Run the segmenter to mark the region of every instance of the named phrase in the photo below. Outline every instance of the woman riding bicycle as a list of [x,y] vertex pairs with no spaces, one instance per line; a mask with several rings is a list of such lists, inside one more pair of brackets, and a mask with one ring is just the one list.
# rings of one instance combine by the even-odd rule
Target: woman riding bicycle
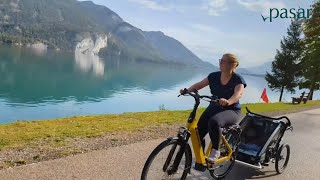
[[239,62],[236,56],[232,54],[228,53],[223,55],[221,59],[219,60],[220,64],[220,71],[210,73],[206,78],[199,82],[186,89],[180,91],[181,94],[185,94],[185,91],[192,92],[199,90],[209,85],[212,95],[218,96],[220,106],[216,104],[212,103],[208,106],[201,116],[198,123],[198,128],[199,134],[203,149],[205,148],[205,142],[204,137],[209,131],[210,138],[212,142],[212,150],[210,155],[207,159],[208,162],[212,163],[220,157],[220,141],[222,134],[221,128],[228,125],[235,124],[240,117],[241,113],[241,107],[239,101],[241,97],[246,86],[246,82],[240,75],[235,73],[235,69],[239,66]]

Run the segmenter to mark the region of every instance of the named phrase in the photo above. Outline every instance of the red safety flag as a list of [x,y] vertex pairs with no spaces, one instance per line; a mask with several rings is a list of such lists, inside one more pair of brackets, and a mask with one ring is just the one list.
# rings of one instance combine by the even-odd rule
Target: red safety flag
[[264,102],[269,103],[269,100],[266,92],[266,88],[265,87],[262,93],[261,98]]

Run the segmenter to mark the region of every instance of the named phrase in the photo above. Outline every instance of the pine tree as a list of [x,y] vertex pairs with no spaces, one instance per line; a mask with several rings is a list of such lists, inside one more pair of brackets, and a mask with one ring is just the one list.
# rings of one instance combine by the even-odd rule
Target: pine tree
[[304,25],[304,33],[305,37],[304,42],[305,46],[305,50],[303,54],[302,65],[303,63],[303,79],[300,85],[300,88],[309,88],[310,90],[309,96],[308,98],[312,100],[312,98],[314,90],[319,90],[320,78],[320,1],[317,1],[313,4],[312,9],[312,15],[310,19],[307,19],[305,24]]
[[276,91],[280,91],[280,96],[279,100],[281,103],[284,90],[288,92],[294,93],[295,89],[298,85],[299,79],[298,79],[301,74],[300,61],[301,61],[302,51],[303,46],[301,37],[302,31],[301,25],[303,21],[296,19],[291,21],[290,27],[287,30],[287,35],[281,42],[280,50],[277,50],[276,54],[275,59],[272,63],[272,74],[268,73],[265,78],[267,80],[269,88]]

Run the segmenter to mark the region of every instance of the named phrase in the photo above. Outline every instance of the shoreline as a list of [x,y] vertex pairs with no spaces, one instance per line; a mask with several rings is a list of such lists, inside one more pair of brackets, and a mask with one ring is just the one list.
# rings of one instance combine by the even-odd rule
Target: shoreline
[[[5,146],[0,149],[0,170],[11,167],[55,159],[77,154],[90,152],[90,151],[106,149],[118,146],[126,145],[138,142],[162,138],[175,135],[179,127],[186,125],[186,120],[191,110],[182,111],[178,111],[160,110],[162,111],[148,112],[151,117],[144,117],[148,120],[154,118],[161,118],[159,120],[146,124],[141,120],[133,118],[136,114],[144,116],[149,114],[143,113],[126,113],[118,115],[85,116],[89,119],[103,117],[102,119],[98,119],[99,123],[103,123],[103,118],[108,118],[110,123],[106,125],[109,127],[108,131],[99,131],[99,127],[91,126],[90,120],[85,124],[91,128],[96,128],[97,133],[77,134],[69,134],[65,132],[55,134],[48,133],[44,138],[40,136],[28,141],[28,137],[31,138],[30,132],[24,132],[22,137],[27,141],[23,141],[11,144],[6,146],[5,138],[0,140],[0,146]],[[276,116],[320,108],[320,100],[308,104],[311,106],[294,105],[296,108],[281,110],[276,110],[268,112],[259,112],[261,114],[269,116]],[[38,121],[31,121],[29,122],[24,122],[1,125],[7,128],[13,124],[17,126],[16,129],[27,128],[28,124],[37,124]],[[117,118],[122,116],[125,118],[125,126],[112,126],[118,122]],[[63,124],[63,120],[59,119],[57,120],[46,120],[52,122],[62,123],[62,126],[70,126],[70,124]],[[252,104],[250,110],[254,112],[258,112],[255,108],[258,105]],[[167,120],[167,117],[174,118],[170,116],[178,116],[178,119],[171,121]],[[76,119],[72,119],[71,116],[63,119],[69,121],[76,122]],[[48,132],[51,127],[49,124],[44,123],[45,128]],[[202,114],[203,109],[198,109],[197,118]],[[3,127],[0,131],[0,136],[4,135]],[[82,131],[89,131],[78,123],[77,125],[84,128]],[[117,121],[110,121],[113,117]],[[137,126],[131,123],[136,121]],[[17,141],[17,139],[13,139],[12,141]],[[73,128],[70,132],[75,131]],[[163,116],[163,118],[155,116]],[[80,121],[80,117],[76,117]],[[242,109],[245,109],[243,105]]]

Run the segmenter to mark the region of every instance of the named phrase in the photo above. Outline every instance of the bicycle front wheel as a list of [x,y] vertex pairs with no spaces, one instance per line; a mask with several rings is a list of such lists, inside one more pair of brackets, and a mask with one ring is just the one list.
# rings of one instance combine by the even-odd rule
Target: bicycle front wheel
[[174,179],[179,180],[177,179],[185,180],[191,167],[192,156],[186,147],[186,144],[175,139],[171,140],[167,140],[158,145],[150,155],[147,160],[142,171],[141,180],[157,180]]

